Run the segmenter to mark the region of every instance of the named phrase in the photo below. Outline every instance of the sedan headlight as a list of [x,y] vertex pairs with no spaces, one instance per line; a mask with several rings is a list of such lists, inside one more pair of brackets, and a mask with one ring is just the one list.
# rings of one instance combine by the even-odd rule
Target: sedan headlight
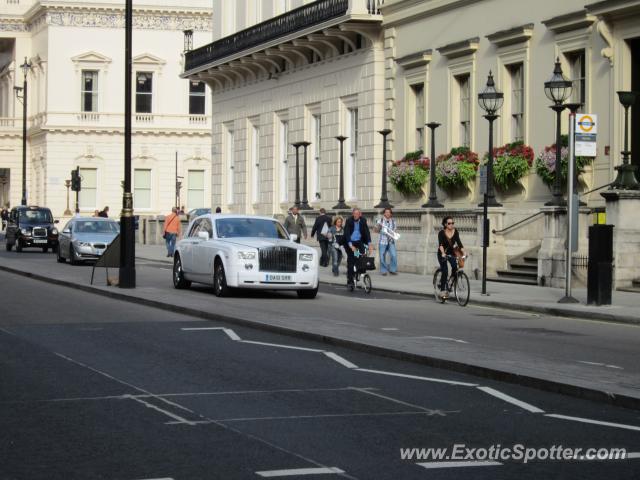
[[300,253],[299,256],[299,260],[302,261],[312,261],[313,259],[313,254],[311,253]]
[[76,242],[77,246],[80,247],[90,247],[91,245],[90,243],[84,242]]
[[27,236],[31,234],[32,233],[28,230],[30,229],[22,228],[20,229],[22,234]]
[[54,235],[58,235],[58,230],[55,228],[54,227],[51,231],[51,234]]
[[239,251],[238,254],[238,259],[243,260],[251,260],[255,259],[256,255],[256,252],[250,251]]

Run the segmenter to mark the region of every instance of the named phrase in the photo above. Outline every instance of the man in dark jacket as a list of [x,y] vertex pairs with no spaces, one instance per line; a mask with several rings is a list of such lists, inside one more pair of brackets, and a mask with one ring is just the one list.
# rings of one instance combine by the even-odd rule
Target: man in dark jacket
[[329,260],[328,253],[329,241],[327,234],[331,226],[332,221],[331,217],[327,215],[325,208],[319,210],[320,214],[315,221],[311,233],[312,238],[315,235],[319,243],[321,251],[320,266],[324,267],[328,266]]
[[367,248],[371,257],[373,250],[373,246],[369,229],[365,218],[362,217],[362,213],[360,209],[354,208],[352,212],[352,216],[346,221],[344,229],[344,241],[346,245],[347,259],[347,286],[354,285],[354,268],[356,264],[355,252],[359,251],[361,255],[367,253]]

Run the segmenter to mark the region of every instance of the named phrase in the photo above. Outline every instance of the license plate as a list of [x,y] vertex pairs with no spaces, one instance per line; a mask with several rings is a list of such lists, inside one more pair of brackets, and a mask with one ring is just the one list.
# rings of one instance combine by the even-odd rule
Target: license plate
[[266,282],[291,282],[292,280],[292,275],[276,274],[266,274]]
[[101,256],[103,254],[104,250],[96,250],[96,255]]
[[36,244],[45,244],[47,243],[47,239],[33,239],[33,243]]

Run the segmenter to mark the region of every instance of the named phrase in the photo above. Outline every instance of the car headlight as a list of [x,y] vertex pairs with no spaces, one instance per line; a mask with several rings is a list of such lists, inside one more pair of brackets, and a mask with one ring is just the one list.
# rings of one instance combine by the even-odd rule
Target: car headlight
[[84,242],[76,242],[78,247],[89,247],[91,246],[90,243]]
[[255,259],[256,255],[256,253],[251,251],[239,251],[238,254],[238,259],[243,260],[251,260]]
[[58,230],[55,228],[54,227],[51,231],[51,234],[54,235],[58,235]]
[[30,235],[31,232],[27,229],[25,228],[21,228],[20,230],[23,235],[28,235],[26,236]]
[[302,261],[312,261],[313,259],[313,254],[311,253],[300,253],[299,256],[299,260]]

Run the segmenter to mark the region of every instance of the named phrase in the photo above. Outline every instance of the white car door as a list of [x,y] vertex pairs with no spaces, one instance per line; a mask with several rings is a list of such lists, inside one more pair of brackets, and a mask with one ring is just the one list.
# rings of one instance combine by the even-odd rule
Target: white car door
[[[201,281],[213,283],[213,265],[214,243],[211,241],[213,234],[212,224],[209,218],[203,218],[198,231],[198,237],[194,240],[193,251],[194,271]],[[205,232],[207,233],[207,239],[202,238],[200,235]]]
[[183,270],[188,277],[192,277],[195,273],[194,271],[193,248],[195,245],[195,240],[200,227],[201,220],[194,221],[186,236],[180,242],[180,253]]

